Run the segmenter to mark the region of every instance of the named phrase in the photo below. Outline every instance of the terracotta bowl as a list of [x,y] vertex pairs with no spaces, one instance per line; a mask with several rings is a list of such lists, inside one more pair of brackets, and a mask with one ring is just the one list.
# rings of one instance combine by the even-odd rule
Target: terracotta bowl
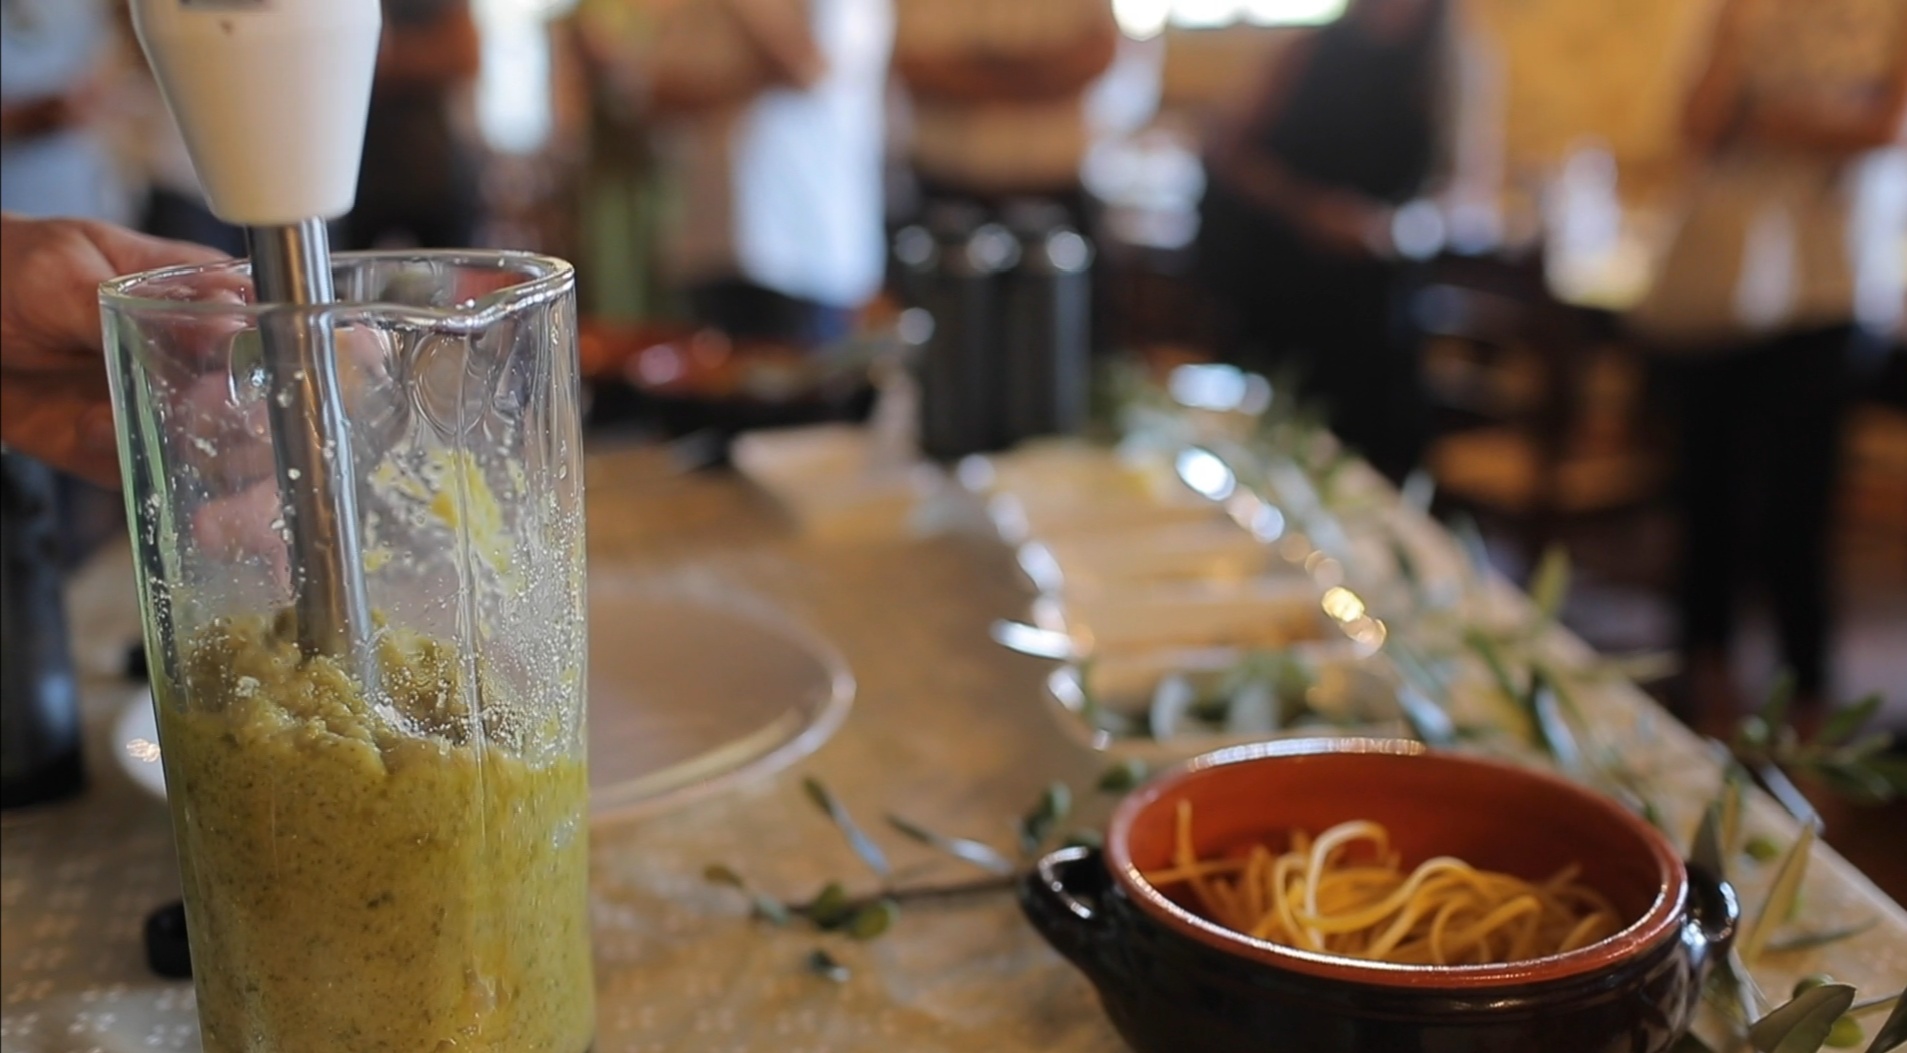
[[[1707,972],[1732,941],[1739,909],[1729,886],[1687,868],[1661,833],[1611,800],[1557,777],[1392,740],[1334,739],[1269,742],[1208,753],[1154,779],[1123,802],[1111,820],[1104,852],[1070,848],[1045,857],[1020,890],[1022,906],[1036,928],[1092,981],[1114,1025],[1138,1053],[1207,1053],[1287,1050],[1308,1053],[1658,1053],[1671,1047],[1692,1019]],[[1169,865],[1178,801],[1193,802],[1195,846],[1201,857],[1302,829],[1315,833],[1345,820],[1370,819],[1386,825],[1407,867],[1436,854],[1456,855],[1479,867],[1540,879],[1571,863],[1626,916],[1619,933],[1572,952],[1498,966],[1393,965],[1313,953],[1249,937],[1206,920],[1141,875]]]

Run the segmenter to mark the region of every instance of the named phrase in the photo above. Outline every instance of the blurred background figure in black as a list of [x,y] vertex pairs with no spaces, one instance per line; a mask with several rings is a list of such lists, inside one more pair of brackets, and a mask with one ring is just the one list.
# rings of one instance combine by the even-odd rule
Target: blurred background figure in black
[[482,214],[479,155],[453,120],[462,96],[479,71],[482,45],[467,0],[384,0],[384,20],[355,208],[337,227],[338,248],[359,249],[378,246],[459,247],[477,244]]
[[1246,119],[1207,147],[1208,189],[1200,211],[1200,268],[1222,314],[1223,352],[1256,369],[1294,368],[1303,375],[1307,395],[1326,405],[1330,427],[1387,475],[1398,480],[1419,462],[1428,439],[1429,410],[1418,374],[1417,343],[1404,316],[1401,292],[1404,275],[1391,234],[1396,208],[1423,192],[1436,171],[1447,128],[1441,100],[1454,74],[1450,53],[1453,16],[1447,0],[1354,0],[1344,16],[1278,56]]
[[1657,284],[1631,320],[1661,354],[1673,393],[1682,458],[1678,495],[1685,535],[1680,602],[1689,681],[1683,717],[1715,727],[1732,723],[1741,705],[1729,673],[1741,588],[1756,583],[1768,592],[1783,661],[1794,675],[1798,713],[1819,715],[1830,677],[1830,528],[1856,349],[1883,346],[1903,315],[1901,247],[1907,240],[1907,172],[1902,146],[1907,112],[1907,5],[1897,0],[1727,0],[1716,25],[1705,70],[1688,98],[1683,130],[1699,167]]

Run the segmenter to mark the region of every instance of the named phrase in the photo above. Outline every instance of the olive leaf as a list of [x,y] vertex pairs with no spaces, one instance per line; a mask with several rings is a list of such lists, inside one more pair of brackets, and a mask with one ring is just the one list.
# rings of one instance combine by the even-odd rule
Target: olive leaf
[[1907,990],[1902,993],[1857,1001],[1849,1010],[1849,1015],[1858,1015],[1880,1009],[1897,1010]]
[[1274,684],[1262,679],[1255,679],[1243,685],[1232,697],[1224,715],[1224,726],[1228,733],[1244,735],[1268,735],[1277,731],[1280,725],[1280,704]]
[[1512,676],[1497,641],[1479,629],[1473,628],[1467,630],[1464,637],[1465,645],[1481,659],[1499,691],[1507,698],[1513,701],[1521,699],[1525,693]]
[[1560,544],[1553,543],[1544,550],[1531,581],[1530,595],[1540,618],[1545,622],[1555,622],[1560,614],[1569,589],[1571,569],[1568,553]]
[[1744,1025],[1760,1016],[1769,1001],[1744,964],[1739,948],[1735,946],[1722,959],[1715,989],[1725,1000],[1724,1008],[1733,1010],[1735,1018]]
[[1742,929],[1737,945],[1742,961],[1749,966],[1755,965],[1772,938],[1774,930],[1788,917],[1798,901],[1807,864],[1816,835],[1815,825],[1803,823],[1800,834],[1781,859],[1773,882],[1760,908]]
[[1771,939],[1765,947],[1765,952],[1782,953],[1811,949],[1832,944],[1861,934],[1873,928],[1877,923],[1876,919],[1870,918],[1861,922],[1823,931],[1799,933],[1776,939]]
[[1073,682],[1078,692],[1080,713],[1094,727],[1105,727],[1101,720],[1106,716],[1123,716],[1105,708],[1092,685],[1092,675],[1095,661],[1089,657],[1079,660],[1075,665],[1075,672]]
[[851,971],[825,950],[817,948],[811,951],[805,961],[805,966],[808,971],[836,983],[844,983],[851,978]]
[[1403,506],[1427,515],[1433,503],[1437,487],[1434,476],[1426,469],[1416,468],[1407,475],[1400,488],[1400,496]]
[[980,841],[938,834],[895,814],[890,813],[885,817],[890,826],[907,837],[988,872],[1001,875],[1013,873],[1015,868],[1011,860],[994,848]]
[[1841,797],[1860,804],[1878,804],[1887,802],[1897,795],[1896,789],[1885,776],[1864,765],[1833,760],[1825,760],[1802,766],[1817,776]]
[[1760,1053],[1819,1053],[1835,1024],[1855,1001],[1855,990],[1851,985],[1829,983],[1806,989],[1789,1002],[1756,1021],[1748,1030],[1747,1037],[1752,1048]]
[[1836,712],[1825,722],[1816,738],[1816,742],[1827,745],[1839,745],[1850,739],[1871,721],[1883,704],[1884,698],[1879,692],[1875,692]]
[[1659,830],[1664,830],[1664,820],[1660,808],[1652,799],[1644,798],[1640,804],[1640,813],[1645,820]]
[[1680,659],[1671,652],[1651,651],[1620,655],[1607,656],[1601,660],[1596,671],[1606,676],[1646,684],[1665,679],[1677,673],[1681,667]]
[[818,927],[824,930],[834,930],[845,924],[853,913],[854,909],[843,885],[839,882],[831,882],[811,901],[799,911]]
[[1759,863],[1765,863],[1776,859],[1781,853],[1781,849],[1773,840],[1761,835],[1757,835],[1748,839],[1743,847],[1743,852],[1752,859]]
[[1071,789],[1063,782],[1055,781],[1045,789],[1037,803],[1019,822],[1020,843],[1025,855],[1036,855],[1052,833],[1071,811]]
[[1456,538],[1474,574],[1486,573],[1491,567],[1487,544],[1475,519],[1467,514],[1452,517],[1448,525],[1451,533]]
[[710,883],[734,888],[748,897],[753,912],[757,917],[777,925],[787,925],[791,919],[791,909],[780,900],[754,889],[732,868],[724,864],[712,864],[704,869],[704,879]]
[[1722,789],[1719,799],[1719,845],[1724,859],[1732,859],[1741,843],[1741,821],[1745,788],[1751,777],[1738,763],[1729,763],[1724,770]]
[[862,831],[845,807],[818,779],[811,776],[804,779],[804,788],[808,796],[838,828],[858,857],[881,878],[885,879],[891,876],[891,867],[884,853],[877,844]]
[[1423,581],[1414,556],[1400,538],[1392,537],[1389,542],[1389,548],[1399,576],[1414,597],[1421,600],[1423,592]]
[[1806,825],[1819,825],[1821,820],[1813,805],[1787,775],[1777,763],[1769,762],[1756,766],[1754,776],[1763,788],[1799,823]]
[[1894,1001],[1893,1009],[1867,1048],[1866,1053],[1886,1053],[1907,1044],[1907,991],[1903,991]]
[[871,940],[885,933],[899,917],[899,908],[897,901],[890,897],[884,897],[852,913],[844,927],[848,935],[857,940]]
[[1447,712],[1409,682],[1398,684],[1396,699],[1401,712],[1414,737],[1432,747],[1446,747],[1454,744],[1457,738],[1456,730]]
[[1707,805],[1691,842],[1689,863],[1717,880],[1726,880],[1728,876],[1727,860],[1728,856],[1722,846],[1721,825],[1722,802],[1718,798]]
[[1102,792],[1112,794],[1123,794],[1135,788],[1145,780],[1148,770],[1146,763],[1138,758],[1125,758],[1107,768],[1098,779],[1095,787]]
[[1875,731],[1833,749],[1826,755],[1834,759],[1853,761],[1865,760],[1892,748],[1894,740],[1892,733],[1884,731]]
[[1152,738],[1163,741],[1173,738],[1197,699],[1197,694],[1189,679],[1182,674],[1172,673],[1160,679],[1155,688],[1148,710],[1148,727]]
[[1784,671],[1776,677],[1762,706],[1756,714],[1770,734],[1775,734],[1786,726],[1788,712],[1794,696],[1794,680],[1791,674]]
[[1832,1048],[1850,1048],[1861,1044],[1865,1038],[1865,1033],[1859,1021],[1850,1013],[1839,1018],[1832,1025],[1825,1046]]
[[1883,756],[1869,759],[1866,763],[1866,767],[1879,775],[1892,787],[1894,797],[1907,796],[1907,757],[1893,756]]
[[1413,735],[1428,745],[1441,747],[1454,745],[1460,736],[1446,708],[1434,701],[1432,695],[1443,695],[1443,689],[1422,659],[1402,641],[1401,634],[1390,634],[1384,646],[1400,676],[1396,697],[1401,712]]
[[1562,714],[1558,694],[1547,671],[1539,667],[1531,671],[1529,691],[1523,697],[1524,707],[1536,732],[1540,744],[1565,772],[1580,774],[1583,767],[1581,753],[1574,734]]
[[1104,849],[1104,836],[1099,831],[1090,829],[1076,829],[1068,834],[1062,843],[1062,847],[1075,848]]

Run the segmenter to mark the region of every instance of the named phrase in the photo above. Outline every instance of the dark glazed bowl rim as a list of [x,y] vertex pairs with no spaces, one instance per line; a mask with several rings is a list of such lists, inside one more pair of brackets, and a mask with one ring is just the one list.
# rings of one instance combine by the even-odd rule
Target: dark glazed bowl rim
[[[1276,740],[1226,748],[1198,756],[1157,776],[1121,802],[1110,821],[1104,860],[1116,885],[1141,911],[1172,931],[1224,953],[1291,972],[1334,981],[1391,988],[1464,989],[1507,987],[1565,979],[1605,970],[1631,960],[1676,935],[1689,895],[1688,873],[1678,853],[1660,831],[1613,800],[1558,776],[1468,755],[1432,750],[1416,741],[1363,738]],[[1664,880],[1653,901],[1637,920],[1609,937],[1571,952],[1503,964],[1443,966],[1383,963],[1313,952],[1252,937],[1216,924],[1182,907],[1147,882],[1130,858],[1130,834],[1135,818],[1189,780],[1217,769],[1329,754],[1389,755],[1404,763],[1427,760],[1485,770],[1498,779],[1542,784],[1564,791],[1584,809],[1616,818],[1647,847]]]

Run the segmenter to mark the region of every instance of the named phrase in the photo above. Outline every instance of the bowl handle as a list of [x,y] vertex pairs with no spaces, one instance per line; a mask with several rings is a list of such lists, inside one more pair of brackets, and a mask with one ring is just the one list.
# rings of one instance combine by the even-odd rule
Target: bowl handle
[[1099,849],[1075,846],[1059,849],[1041,858],[1021,884],[1019,897],[1024,914],[1045,939],[1064,956],[1092,974],[1099,964],[1094,947],[1110,933],[1114,925],[1101,900],[1111,890],[1110,878]]
[[1684,941],[1691,951],[1691,963],[1697,978],[1705,978],[1715,962],[1729,953],[1737,934],[1740,917],[1739,899],[1729,883],[1690,863],[1686,868],[1690,893],[1690,905],[1684,927]]

